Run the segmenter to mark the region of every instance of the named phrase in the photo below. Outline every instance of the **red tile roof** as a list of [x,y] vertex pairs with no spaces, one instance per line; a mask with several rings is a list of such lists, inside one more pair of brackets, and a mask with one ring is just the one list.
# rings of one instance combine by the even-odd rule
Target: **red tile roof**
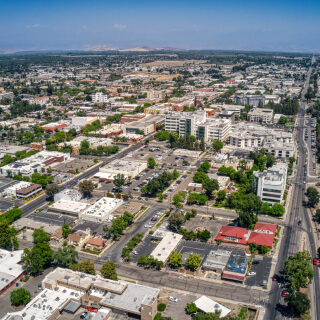
[[266,224],[258,222],[255,224],[254,231],[259,232],[259,230],[261,231],[265,231],[265,230],[270,232],[274,234],[276,233],[277,229],[277,225],[270,224]]
[[269,247],[271,247],[273,246],[273,242],[275,235],[276,234],[270,233],[264,233],[254,232],[255,231],[251,232],[250,239],[249,237],[248,243],[255,243],[260,246],[265,245]]
[[[242,228],[230,226],[222,226],[216,237],[216,240],[220,239],[225,242],[229,242],[242,244],[246,244],[248,241],[251,231],[246,229],[247,228]],[[234,240],[229,238],[235,238]]]

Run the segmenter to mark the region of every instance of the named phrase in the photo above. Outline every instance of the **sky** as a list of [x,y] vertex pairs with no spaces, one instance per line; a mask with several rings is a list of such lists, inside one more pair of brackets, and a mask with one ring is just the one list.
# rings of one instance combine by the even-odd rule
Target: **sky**
[[178,0],[80,0],[0,0],[1,15],[0,24],[0,51],[13,50],[69,50],[94,48],[102,46],[115,49],[132,48],[140,46],[161,47],[167,46],[183,49],[211,49],[304,52],[320,52],[320,25],[319,21],[320,1],[274,0],[263,1],[239,0],[186,0],[182,1]]

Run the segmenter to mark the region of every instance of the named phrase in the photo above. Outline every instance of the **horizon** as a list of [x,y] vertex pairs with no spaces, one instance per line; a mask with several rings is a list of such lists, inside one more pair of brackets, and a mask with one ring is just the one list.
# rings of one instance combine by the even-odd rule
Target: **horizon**
[[109,1],[97,0],[89,3],[82,0],[76,1],[70,0],[66,3],[60,0],[55,1],[49,0],[44,3],[38,0],[33,0],[26,2],[18,0],[11,2],[7,2],[2,5],[3,16],[0,22],[0,52],[7,53],[29,51],[60,51],[95,50],[95,48],[126,49],[148,46],[152,48],[169,47],[184,50],[212,50],[302,53],[320,53],[319,28],[316,24],[320,3],[313,1],[300,1],[290,2],[286,0],[279,2],[271,0],[268,5],[247,0],[242,2],[232,1],[227,5],[221,1],[214,1],[202,0],[198,2],[176,0],[172,2],[165,0],[150,3],[144,0],[138,0],[133,3],[127,0],[115,3]]

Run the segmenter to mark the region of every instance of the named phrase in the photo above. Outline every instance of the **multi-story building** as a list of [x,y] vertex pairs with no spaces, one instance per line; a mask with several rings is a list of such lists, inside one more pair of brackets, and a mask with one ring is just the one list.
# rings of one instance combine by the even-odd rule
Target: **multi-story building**
[[97,93],[92,94],[92,102],[95,103],[104,103],[108,102],[108,98],[107,95],[101,92],[97,92]]
[[251,122],[260,122],[266,123],[271,122],[271,121],[273,117],[273,110],[269,109],[257,108],[253,108],[253,109],[249,111],[247,116],[247,120]]
[[294,156],[294,144],[290,143],[285,143],[281,141],[276,141],[272,140],[270,141],[266,141],[263,143],[263,147],[266,151],[267,153],[271,153],[274,157],[279,158],[285,158],[287,159]]
[[192,135],[199,139],[204,139],[204,141],[213,140],[219,140],[224,141],[228,137],[231,127],[231,120],[225,119],[219,119],[215,118],[213,119],[207,118],[207,115],[205,111],[197,111],[190,113],[173,113],[166,116],[165,125],[165,130],[168,131],[176,132],[180,135],[184,136],[188,135]]
[[234,97],[234,101],[236,104],[245,105],[247,104],[248,105],[256,107],[265,105],[265,96],[263,95],[245,95],[241,96],[236,96]]
[[287,164],[283,163],[279,163],[268,169],[262,172],[256,171],[253,172],[252,190],[263,202],[267,202],[271,204],[278,203],[283,203],[283,197],[286,187],[287,168]]

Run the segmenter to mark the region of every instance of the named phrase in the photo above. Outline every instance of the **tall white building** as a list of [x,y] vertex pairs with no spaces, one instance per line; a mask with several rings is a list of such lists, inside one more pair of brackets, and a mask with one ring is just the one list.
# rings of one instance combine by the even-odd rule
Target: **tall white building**
[[166,115],[165,124],[165,131],[177,132],[181,136],[192,135],[199,139],[204,138],[204,141],[213,140],[218,140],[223,141],[228,138],[231,127],[231,120],[227,119],[213,118],[207,118],[207,115],[205,111],[198,111],[191,113],[174,113]]
[[108,98],[107,95],[101,92],[97,92],[97,93],[92,94],[92,102],[97,103],[104,103],[108,102]]
[[262,172],[256,171],[253,172],[252,190],[263,202],[267,202],[271,204],[278,203],[283,203],[283,196],[286,188],[287,168],[287,164],[283,163],[279,163]]

